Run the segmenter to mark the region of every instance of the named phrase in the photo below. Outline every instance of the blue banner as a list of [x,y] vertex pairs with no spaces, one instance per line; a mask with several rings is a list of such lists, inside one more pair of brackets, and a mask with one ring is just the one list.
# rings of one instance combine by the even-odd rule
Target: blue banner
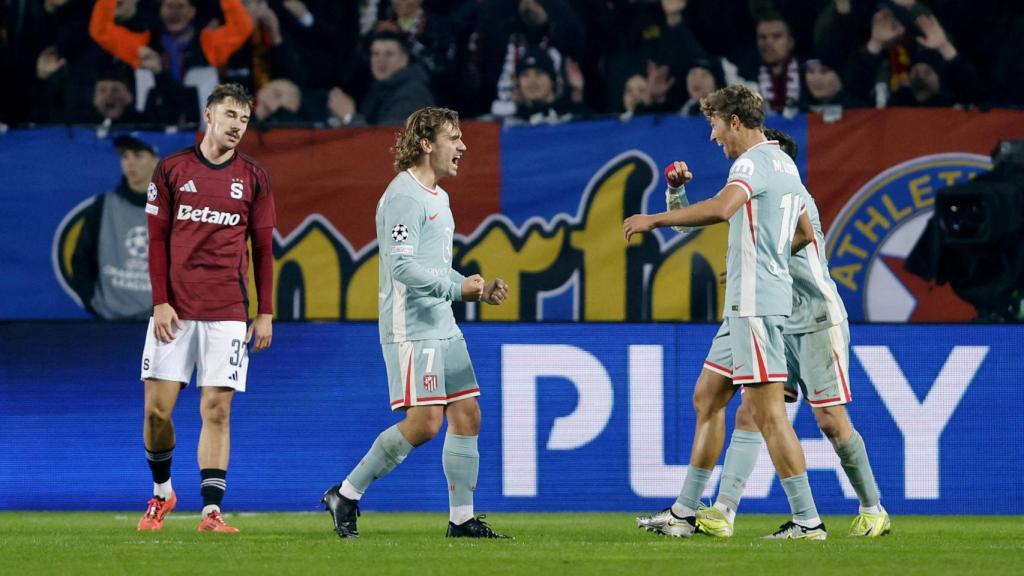
[[[716,326],[680,324],[473,324],[464,329],[483,392],[480,476],[476,495],[478,511],[638,511],[659,509],[672,500],[681,486],[693,431],[692,387]],[[1018,380],[1024,328],[1009,326],[882,326],[854,325],[850,372],[854,402],[849,406],[852,420],[866,441],[885,506],[895,514],[1024,514],[1024,446],[1018,437],[1024,428],[1024,399],[1008,387]],[[139,324],[48,323],[0,323],[0,509],[141,510],[151,488],[141,437],[143,390],[138,378],[145,327]],[[232,417],[232,452],[225,508],[231,510],[316,510],[322,490],[343,478],[380,432],[400,417],[390,412],[376,326],[368,323],[277,324],[271,351],[252,356],[247,393],[236,396]],[[416,450],[401,467],[372,487],[363,501],[368,510],[443,510],[448,507],[438,439]],[[854,514],[857,504],[831,447],[816,428],[810,409],[802,404],[792,414],[806,454],[815,497],[822,513]],[[199,427],[197,392],[191,387],[182,393],[175,415],[177,437],[173,480],[184,510],[200,508],[195,450]],[[743,511],[784,513],[789,507],[764,451],[743,499]]]

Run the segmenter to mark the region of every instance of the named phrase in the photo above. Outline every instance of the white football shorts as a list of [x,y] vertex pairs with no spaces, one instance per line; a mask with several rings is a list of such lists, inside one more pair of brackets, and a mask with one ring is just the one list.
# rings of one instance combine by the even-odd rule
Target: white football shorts
[[141,379],[156,379],[181,382],[187,387],[194,368],[197,368],[196,386],[228,387],[240,392],[245,392],[248,363],[247,347],[245,343],[247,324],[241,321],[211,321],[181,320],[182,327],[176,332],[173,342],[165,343],[156,340],[153,329],[154,320],[150,317],[142,360]]

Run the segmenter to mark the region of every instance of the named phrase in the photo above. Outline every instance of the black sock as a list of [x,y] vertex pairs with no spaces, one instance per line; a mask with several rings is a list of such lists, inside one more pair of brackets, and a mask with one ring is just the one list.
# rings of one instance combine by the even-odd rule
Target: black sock
[[211,469],[201,469],[201,493],[203,500],[204,507],[212,505],[219,507],[226,491],[226,470],[220,469]]
[[162,484],[168,481],[171,476],[171,467],[174,448],[173,446],[165,450],[153,451],[146,449],[146,458],[151,471],[153,482],[157,484]]

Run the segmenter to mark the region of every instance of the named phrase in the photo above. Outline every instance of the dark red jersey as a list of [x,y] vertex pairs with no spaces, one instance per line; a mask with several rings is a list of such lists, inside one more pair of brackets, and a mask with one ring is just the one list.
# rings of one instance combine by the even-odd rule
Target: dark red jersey
[[219,320],[247,320],[249,259],[246,241],[250,235],[253,239],[253,256],[260,313],[272,313],[272,230],[276,223],[275,210],[269,177],[265,169],[249,157],[236,151],[230,160],[220,165],[211,164],[195,146],[167,156],[156,167],[148,192],[146,211],[149,215],[150,247],[150,271],[154,304],[170,303],[181,319],[214,321]]

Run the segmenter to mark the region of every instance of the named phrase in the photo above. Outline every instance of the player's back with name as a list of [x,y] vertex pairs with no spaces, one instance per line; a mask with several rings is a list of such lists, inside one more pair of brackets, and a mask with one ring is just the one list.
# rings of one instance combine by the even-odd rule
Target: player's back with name
[[165,157],[156,168],[148,196],[147,212],[156,217],[169,221],[169,300],[181,318],[204,320],[245,320],[249,265],[247,238],[250,229],[274,227],[274,210],[269,177],[265,169],[250,157],[237,152],[220,166],[209,163],[195,146]]

